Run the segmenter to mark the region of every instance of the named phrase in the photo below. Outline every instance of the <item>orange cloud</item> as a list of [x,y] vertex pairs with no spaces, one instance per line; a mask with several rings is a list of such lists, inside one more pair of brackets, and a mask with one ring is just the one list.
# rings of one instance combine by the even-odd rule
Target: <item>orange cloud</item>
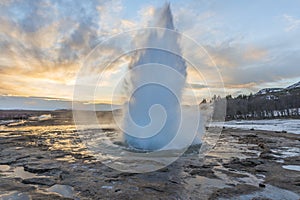
[[258,61],[263,59],[267,56],[268,52],[265,50],[253,47],[249,47],[251,48],[246,49],[244,53],[244,58],[247,60],[254,61]]

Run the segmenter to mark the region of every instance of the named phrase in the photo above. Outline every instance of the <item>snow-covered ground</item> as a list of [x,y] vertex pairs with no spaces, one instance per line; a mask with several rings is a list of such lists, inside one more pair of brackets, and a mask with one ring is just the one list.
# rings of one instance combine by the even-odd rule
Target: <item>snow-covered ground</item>
[[296,119],[275,119],[271,120],[235,120],[224,122],[224,124],[220,122],[214,122],[209,125],[212,126],[222,126],[232,128],[246,129],[248,130],[253,128],[255,130],[279,131],[286,131],[289,133],[300,134],[300,120]]

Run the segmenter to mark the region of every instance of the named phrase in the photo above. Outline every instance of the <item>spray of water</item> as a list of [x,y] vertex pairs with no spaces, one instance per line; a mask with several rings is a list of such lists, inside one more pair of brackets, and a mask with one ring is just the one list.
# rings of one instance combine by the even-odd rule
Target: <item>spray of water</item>
[[[166,34],[165,30],[157,29],[152,31],[142,39],[145,47],[154,43],[159,45],[162,49],[155,49],[149,48],[140,50],[135,53],[134,58],[129,67],[130,73],[130,80],[126,81],[130,85],[128,93],[130,97],[129,101],[125,108],[124,127],[124,139],[129,145],[135,148],[147,150],[156,150],[161,149],[168,145],[179,131],[182,120],[181,99],[186,80],[186,64],[182,57],[172,52],[181,52],[178,35]],[[160,28],[174,30],[173,19],[169,4],[167,4],[161,9],[156,11],[154,26]],[[163,47],[167,47],[172,51],[165,51]]]

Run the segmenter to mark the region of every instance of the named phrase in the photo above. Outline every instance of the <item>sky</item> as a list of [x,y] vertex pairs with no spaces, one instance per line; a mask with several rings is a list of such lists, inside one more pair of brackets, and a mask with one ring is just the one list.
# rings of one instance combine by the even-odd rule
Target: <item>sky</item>
[[[1,0],[0,5],[0,108],[40,108],[44,107],[50,109],[66,107],[65,101],[72,100],[76,76],[87,55],[100,43],[113,35],[134,29],[147,27],[155,16],[155,9],[163,6],[166,1],[156,0],[152,1],[128,0],[86,0]],[[254,93],[264,87],[285,87],[299,81],[300,77],[299,65],[300,61],[300,1],[292,0],[237,1],[231,0],[224,1],[220,0],[205,1],[201,0],[175,0],[170,2],[176,30],[191,38],[206,49],[218,68],[224,83],[225,93],[235,95]],[[121,74],[126,71],[126,66],[119,61],[116,67],[105,74],[97,102],[104,103],[111,103],[112,91]],[[203,84],[199,78],[195,76],[191,72],[186,80],[193,85],[197,94],[201,97],[206,97],[199,86]],[[189,48],[186,53],[194,53]],[[211,84],[210,88],[217,88]]]

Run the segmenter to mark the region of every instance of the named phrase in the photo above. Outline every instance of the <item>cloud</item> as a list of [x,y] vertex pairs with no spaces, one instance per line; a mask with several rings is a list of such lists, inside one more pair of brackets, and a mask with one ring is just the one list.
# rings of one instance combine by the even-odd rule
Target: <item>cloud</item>
[[283,16],[283,17],[288,24],[288,25],[285,29],[286,32],[288,32],[298,29],[300,26],[300,19],[295,18],[292,16],[286,14],[284,15]]
[[[221,82],[216,82],[217,70],[213,70],[215,63],[221,74],[226,89],[235,93],[234,89],[239,91],[248,89],[252,91],[267,83],[274,83],[282,80],[300,77],[299,65],[300,61],[300,49],[289,45],[296,41],[293,38],[291,41],[285,40],[280,40],[270,43],[267,40],[265,43],[257,44],[241,41],[240,38],[231,38],[233,39],[226,40],[219,44],[213,45],[205,45],[204,47],[212,58],[214,63],[209,60],[207,55],[203,55],[197,52],[194,59],[199,61],[199,71],[191,70],[188,71],[188,82],[195,82],[199,81],[210,88],[222,87]],[[187,48],[186,51],[190,49],[192,48]],[[192,52],[186,52],[189,54]]]
[[198,83],[187,83],[186,85],[190,87],[194,90],[208,88],[209,86],[204,84]]
[[245,67],[256,63],[260,63],[264,61],[267,57],[268,55],[268,50],[258,46],[255,46],[251,44],[244,44],[240,43],[233,38],[233,39],[226,40],[224,41],[220,44],[212,46],[213,45],[207,45],[203,47],[208,51],[208,52],[218,67],[222,68],[226,68]]
[[148,26],[150,21],[153,17],[155,12],[155,7],[150,5],[142,7],[138,12],[139,17],[140,15],[140,21],[138,22],[141,26],[139,27],[143,27]]
[[224,82],[230,85],[236,85],[252,83],[260,84],[270,82],[276,82],[284,79],[300,77],[299,64],[300,60],[299,55],[299,50],[297,51],[287,51],[278,56],[264,62],[257,62],[252,65],[246,67],[226,68],[221,68],[221,72],[224,78]]
[[250,61],[260,61],[267,57],[268,51],[264,49],[253,47],[248,47],[245,51],[243,56],[245,60]]
[[[73,1],[59,1],[61,0],[49,1],[13,0],[4,2],[0,6],[0,10],[1,14],[0,19],[1,26],[0,49],[0,94],[9,94],[25,96],[42,96],[68,98],[72,98],[74,79],[82,61],[89,52],[102,40],[106,37],[105,33],[112,29],[117,28],[119,33],[123,27],[129,26],[129,21],[121,21],[119,17],[113,16],[112,13],[118,13],[123,9],[119,1],[96,1],[98,0],[84,1],[79,0]],[[107,51],[113,47],[108,47]]]
[[[127,5],[123,6],[123,1],[95,0],[86,1],[78,0],[47,0],[43,1],[23,0],[6,0],[0,2],[0,25],[0,95],[6,94],[30,96],[39,96],[71,98],[76,75],[84,59],[96,45],[115,34],[128,30],[148,26],[150,21],[154,16],[155,6],[140,1],[137,12]],[[219,12],[217,2],[197,1],[184,2],[176,1],[171,4],[174,16],[175,27],[187,35],[193,38],[207,50],[219,68],[226,85],[228,89],[256,88],[260,84],[285,79],[299,77],[299,41],[298,37],[287,37],[275,31],[271,32],[266,31],[265,35],[244,25],[245,30],[238,30],[234,28],[242,25],[231,22],[229,16],[223,16],[225,12]],[[189,69],[188,82],[195,83],[194,87],[199,91],[206,86],[213,88],[223,85],[215,78],[218,74],[214,74],[209,71],[213,64],[205,54],[193,51],[191,46],[182,46],[185,57],[193,57],[198,63],[201,68],[200,73]],[[104,76],[103,83],[106,87],[103,92],[109,95],[111,88],[110,83],[117,80],[120,72],[116,67],[122,65],[123,59],[118,62],[114,63]],[[110,63],[109,55],[121,52],[118,46],[123,41],[118,44],[109,44],[101,49],[97,55],[101,55],[103,60],[94,59],[99,63]],[[300,20],[289,13],[282,16],[287,25],[286,30],[296,35],[300,25]],[[97,75],[105,66],[95,65],[89,72]]]

